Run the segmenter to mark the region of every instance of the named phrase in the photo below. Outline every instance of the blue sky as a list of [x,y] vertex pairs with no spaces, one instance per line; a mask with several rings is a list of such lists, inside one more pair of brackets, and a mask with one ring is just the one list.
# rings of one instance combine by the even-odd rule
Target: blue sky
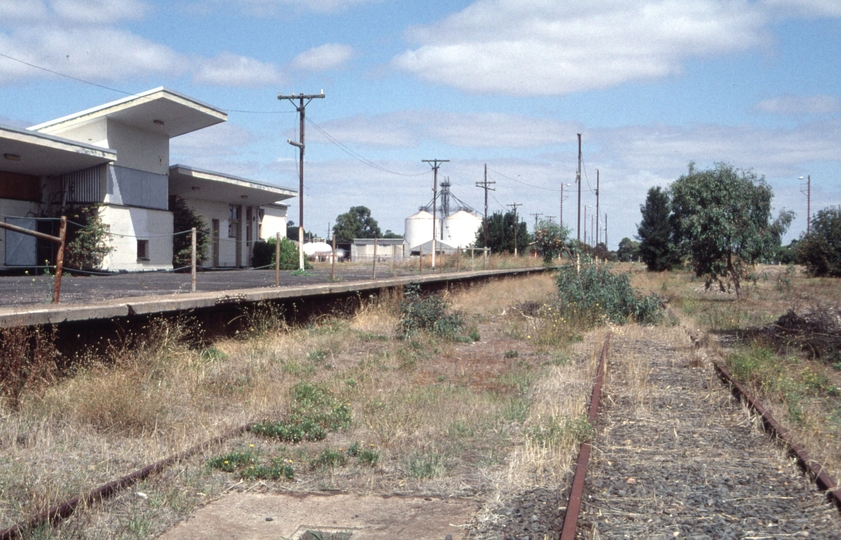
[[[486,163],[494,186],[488,211],[502,211],[515,202],[531,227],[535,212],[558,219],[561,183],[565,184],[564,222],[576,232],[576,133],[582,133],[584,172],[582,203],[594,213],[596,169],[600,177],[602,222],[606,212],[610,247],[634,235],[648,188],[667,185],[686,172],[690,160],[705,168],[721,160],[764,176],[775,191],[774,206],[798,213],[786,240],[799,236],[806,224],[805,176],[811,175],[812,211],[841,203],[841,0],[604,0],[586,3],[563,0],[465,0],[402,2],[383,0],[0,0],[0,123],[26,127],[162,85],[228,111],[229,122],[172,140],[172,162],[233,174],[261,182],[297,188],[297,150],[285,141],[297,138],[297,118],[290,102],[276,100],[277,93],[326,93],[306,108],[305,227],[321,235],[350,206],[367,205],[383,228],[402,233],[404,219],[432,199],[432,174],[424,159],[449,159],[440,169],[439,179],[450,178],[454,195],[481,212],[484,192],[476,187]],[[293,199],[289,217],[297,222],[297,201]]]

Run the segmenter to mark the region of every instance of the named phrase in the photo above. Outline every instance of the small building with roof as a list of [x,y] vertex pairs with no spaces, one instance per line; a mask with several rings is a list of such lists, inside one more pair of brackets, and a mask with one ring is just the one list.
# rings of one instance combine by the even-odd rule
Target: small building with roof
[[[208,265],[219,267],[245,267],[250,265],[252,244],[260,237],[264,208],[297,195],[295,190],[260,183],[226,174],[170,164],[170,139],[227,121],[226,112],[179,93],[161,87],[21,130],[0,125],[0,219],[31,229],[42,228],[38,217],[63,213],[67,208],[97,204],[103,222],[110,230],[109,244],[112,249],[101,266],[107,271],[172,270],[174,232],[170,200],[180,196],[204,221],[213,239],[211,253],[205,254]],[[42,262],[34,237],[0,229],[0,268],[32,266]],[[285,210],[281,218],[285,224]]]

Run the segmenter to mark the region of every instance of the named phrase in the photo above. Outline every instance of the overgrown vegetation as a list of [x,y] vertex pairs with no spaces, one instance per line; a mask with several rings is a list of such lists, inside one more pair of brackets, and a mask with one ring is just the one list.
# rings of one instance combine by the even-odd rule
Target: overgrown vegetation
[[421,331],[425,331],[442,338],[451,339],[458,337],[464,326],[462,318],[458,313],[448,313],[448,302],[439,294],[423,294],[419,284],[411,284],[405,287],[403,300],[400,305],[399,335],[404,339],[409,339]]
[[102,219],[99,206],[95,205],[78,207],[69,213],[68,221],[74,223],[68,223],[67,240],[64,264],[70,268],[90,271],[100,269],[105,258],[114,249],[107,243],[111,240],[110,227]]
[[[276,238],[270,238],[267,240],[259,240],[254,243],[252,264],[256,268],[262,268],[267,267],[274,268],[276,252]],[[281,237],[280,252],[280,270],[297,270],[299,266],[299,257],[297,244],[285,237]],[[311,269],[312,265],[305,259],[305,268]]]
[[179,196],[175,195],[170,197],[169,208],[173,215],[173,229],[176,234],[173,238],[173,257],[172,264],[175,269],[190,267],[192,263],[192,236],[189,232],[192,228],[196,228],[196,265],[201,266],[207,258],[211,243],[211,236],[204,219]]
[[799,258],[805,266],[810,275],[814,276],[841,277],[841,207],[830,207],[819,211],[811,221],[809,233],[804,235],[797,244],[797,250]]
[[662,322],[664,315],[662,299],[653,294],[642,296],[636,292],[630,284],[630,274],[614,274],[605,265],[588,265],[581,266],[580,271],[573,265],[566,265],[560,268],[556,279],[559,292],[558,309],[564,320],[580,321],[587,325],[593,325],[608,321],[615,324],[625,324],[631,320],[643,324],[656,324]]

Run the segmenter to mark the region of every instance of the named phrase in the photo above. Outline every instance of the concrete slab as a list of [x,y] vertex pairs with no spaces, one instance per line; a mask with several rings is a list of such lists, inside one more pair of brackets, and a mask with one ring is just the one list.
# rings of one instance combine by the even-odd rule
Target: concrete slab
[[235,493],[207,505],[159,538],[163,540],[295,540],[306,538],[306,531],[320,531],[323,538],[349,538],[353,540],[387,540],[402,539],[425,540],[445,540],[449,534],[455,540],[467,538],[467,527],[479,508],[479,503],[473,500],[393,496],[389,497],[342,494],[261,494]]

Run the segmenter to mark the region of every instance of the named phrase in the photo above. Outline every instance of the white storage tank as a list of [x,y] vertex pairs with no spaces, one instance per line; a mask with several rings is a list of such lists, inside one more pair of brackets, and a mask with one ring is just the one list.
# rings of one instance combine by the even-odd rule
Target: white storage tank
[[477,231],[482,224],[482,218],[470,212],[464,210],[460,210],[444,219],[443,229],[445,242],[451,245],[459,248],[463,248],[467,247],[475,242]]
[[419,212],[405,219],[404,243],[411,249],[426,242],[431,241],[433,236],[433,215],[425,210],[420,210]]

